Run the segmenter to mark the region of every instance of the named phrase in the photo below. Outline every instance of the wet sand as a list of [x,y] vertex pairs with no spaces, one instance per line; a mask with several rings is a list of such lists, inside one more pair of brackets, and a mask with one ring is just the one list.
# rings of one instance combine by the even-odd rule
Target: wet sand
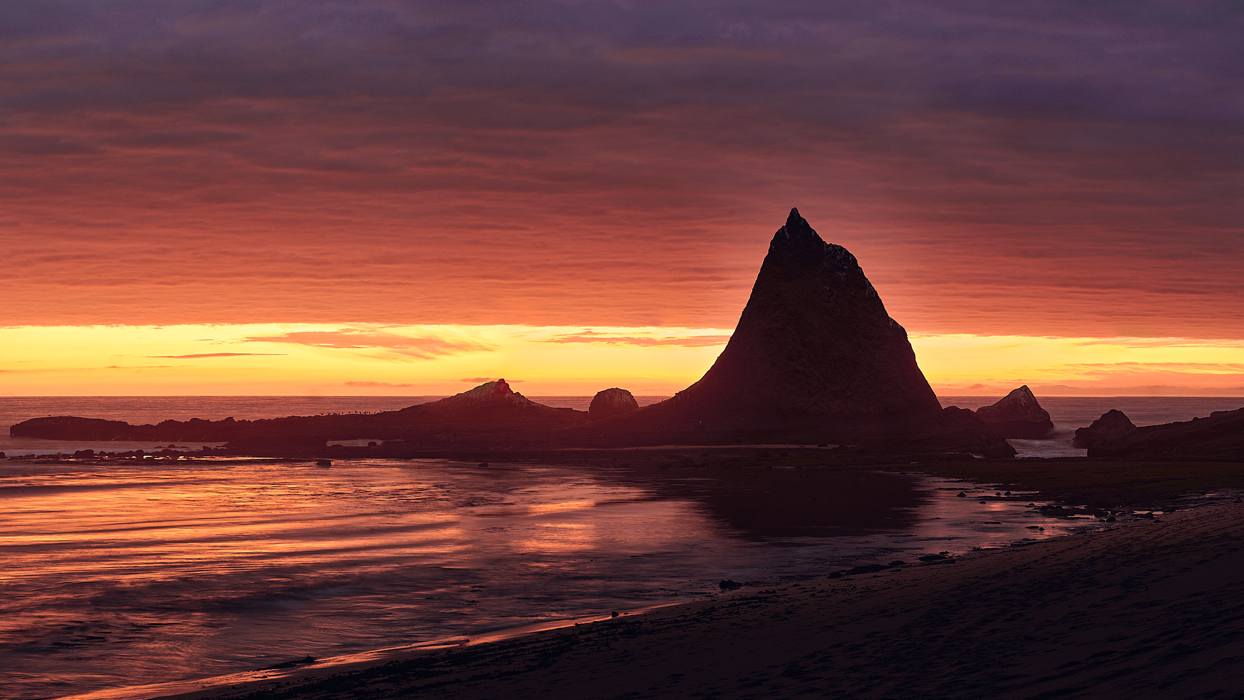
[[1112,529],[978,554],[947,563],[897,568],[781,587],[740,591],[709,601],[473,646],[426,652],[350,670],[308,670],[291,679],[210,690],[199,697],[380,698],[405,697],[623,697],[960,696],[1003,695],[1015,697],[1236,694],[1244,662],[1244,506],[1228,501],[1120,524]]

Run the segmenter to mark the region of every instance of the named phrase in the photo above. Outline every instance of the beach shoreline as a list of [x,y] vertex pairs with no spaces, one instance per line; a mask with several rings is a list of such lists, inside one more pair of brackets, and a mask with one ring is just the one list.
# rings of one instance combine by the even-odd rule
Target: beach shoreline
[[[785,610],[772,601],[803,609],[828,596],[840,605],[840,586],[888,595],[893,586],[924,591],[926,599],[975,561],[1027,557],[1017,552],[1041,552],[1049,542],[1107,535],[1092,533],[992,550],[924,565],[875,567],[809,573],[816,581],[749,587],[704,601],[680,602],[638,616],[624,609],[617,620],[602,616],[537,623],[464,638],[436,640],[316,660],[298,657],[302,650],[290,647],[286,664],[224,676],[104,689],[80,696],[97,700],[162,697],[266,697],[288,691],[288,697],[355,697],[382,676],[399,689],[374,690],[374,697],[426,693],[441,696],[482,697],[508,691],[509,680],[478,690],[460,690],[476,683],[460,673],[484,673],[478,665],[494,653],[479,649],[506,649],[504,663],[487,671],[490,676],[514,678],[532,692],[539,692],[540,679],[521,677],[524,669],[548,654],[535,651],[551,643],[569,654],[581,637],[600,647],[611,633],[587,631],[600,626],[628,629],[627,635],[646,637],[645,627],[672,625],[698,640],[655,638],[650,646],[681,648],[707,638],[710,648],[724,634],[776,631],[770,618],[783,618]],[[672,477],[696,479],[707,474],[753,481],[804,471],[891,470],[962,479],[990,488],[981,498],[994,498],[993,489],[1015,489],[1015,496],[999,491],[999,500],[1031,498],[1051,502],[1051,516],[1093,519],[1113,531],[1149,531],[1153,526],[1186,528],[1186,514],[1224,508],[1232,522],[1244,520],[1244,513],[1223,490],[1244,489],[1244,473],[1239,464],[1220,462],[1128,462],[1079,459],[989,460],[947,459],[907,465],[884,460],[868,463],[833,449],[739,446],[709,450],[700,447],[629,451],[607,450],[472,455],[493,461],[494,468],[532,461],[574,465],[623,484],[649,484]],[[766,612],[718,622],[719,627],[701,628],[695,610],[736,600]],[[1168,561],[1155,549],[1153,570],[1180,571],[1190,568],[1183,552]],[[815,629],[796,627],[787,631],[794,639],[817,640]],[[713,679],[704,676],[694,683],[669,690],[673,694],[690,693]],[[924,616],[933,614],[933,602],[909,603],[909,610]],[[1075,570],[1087,565],[1080,557],[1062,555],[1061,565]],[[1025,579],[1015,583],[1028,593],[1009,596],[1012,601],[1026,600],[1034,583]],[[550,684],[575,686],[577,675],[547,679]],[[585,664],[609,664],[607,645],[605,657],[589,654]],[[1218,490],[1217,503],[1188,497]],[[627,692],[665,694],[657,685]],[[844,686],[842,692],[872,693],[867,687]],[[719,692],[746,695],[749,689],[722,687]],[[624,653],[641,657],[646,651],[627,648]],[[869,608],[868,600],[854,599],[853,606]],[[783,653],[799,659],[802,650],[788,649]],[[420,684],[440,677],[431,691]],[[971,592],[959,591],[950,597],[971,597]],[[812,606],[809,620],[823,613]],[[994,609],[996,616],[1014,612]]]
[[[1232,497],[1124,522],[1105,529],[970,554],[946,562],[836,573],[823,579],[734,591],[706,600],[663,607],[640,614],[444,644],[324,667],[287,668],[225,678],[107,691],[87,696],[95,698],[171,697],[190,698],[301,697],[491,697],[536,694],[571,697],[724,695],[766,697],[824,693],[868,696],[1075,695],[1090,692],[1171,692],[1182,695],[1225,689],[1234,671],[1244,670],[1244,603],[1233,600],[1232,589],[1244,580],[1244,508]],[[1199,674],[1197,669],[1216,664],[1214,674]],[[1076,656],[1083,649],[1094,649],[1091,659]]]
[[965,557],[955,563],[906,567],[735,594],[601,623],[529,635],[485,645],[439,651],[322,677],[307,675],[273,683],[214,689],[184,697],[387,697],[417,695],[445,697],[658,695],[791,696],[812,693],[903,696],[1004,694],[1024,696],[1113,692],[1165,692],[1182,695],[1225,689],[1244,667],[1244,604],[1232,592],[1244,579],[1244,505],[1226,502],[1122,524],[1110,529]]

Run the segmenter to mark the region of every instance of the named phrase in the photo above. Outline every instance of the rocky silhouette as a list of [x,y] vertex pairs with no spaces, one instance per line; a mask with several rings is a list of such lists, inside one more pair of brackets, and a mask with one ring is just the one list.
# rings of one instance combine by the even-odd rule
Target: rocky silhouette
[[770,442],[860,443],[875,440],[942,440],[951,433],[982,449],[1008,451],[975,416],[944,412],[919,367],[904,328],[889,316],[881,299],[852,254],[843,247],[825,242],[794,208],[773,237],[746,306],[725,349],[702,379],[670,399],[641,409],[597,429],[597,436],[604,441],[677,442],[681,443]]
[[254,447],[267,451],[322,447],[326,441],[363,439],[404,440],[423,445],[491,444],[550,442],[557,431],[587,422],[585,412],[541,405],[514,391],[504,379],[498,379],[454,396],[393,411],[369,414],[339,414],[254,420],[209,420],[166,421],[153,425],[133,425],[124,422],[72,417],[36,418],[11,426],[12,436],[69,440],[123,440],[146,441],[225,442],[234,447]]
[[1073,443],[1076,447],[1087,448],[1101,447],[1120,440],[1138,429],[1123,411],[1112,409],[1094,421],[1087,427],[1076,429]]
[[1217,411],[1206,417],[1158,425],[1135,427],[1131,431],[1125,430],[1120,417],[1110,417],[1112,430],[1108,431],[1103,427],[1109,413],[1102,417],[1082,433],[1077,430],[1077,441],[1083,441],[1090,457],[1175,460],[1219,460],[1244,461],[1244,408],[1231,411]]
[[501,379],[439,401],[378,414],[317,416],[248,421],[167,421],[151,427],[61,417],[30,420],[11,428],[14,436],[80,439],[86,434],[114,439],[225,442],[236,447],[323,445],[325,440],[368,439],[404,441],[413,447],[446,446],[618,446],[648,444],[799,443],[865,445],[887,450],[967,451],[1006,457],[1015,452],[973,412],[955,408],[943,410],[918,366],[905,331],[890,315],[853,255],[843,247],[825,242],[795,208],[775,234],[735,331],[721,355],[701,379],[669,400],[640,409],[628,391],[613,389],[597,395],[591,413],[548,407],[528,400]]
[[594,420],[609,418],[629,413],[639,408],[639,404],[631,392],[625,389],[615,387],[600,391],[593,397],[588,410],[589,416]]
[[1026,384],[1010,392],[994,404],[980,408],[975,411],[976,415],[996,433],[1005,438],[1018,438],[1039,439],[1050,434],[1054,427],[1049,414],[1040,404]]

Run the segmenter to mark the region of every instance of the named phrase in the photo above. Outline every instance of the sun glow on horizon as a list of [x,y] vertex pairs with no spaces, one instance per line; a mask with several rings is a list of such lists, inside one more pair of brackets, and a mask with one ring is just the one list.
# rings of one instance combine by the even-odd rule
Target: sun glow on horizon
[[[528,395],[587,395],[609,386],[622,386],[640,395],[669,395],[697,380],[712,363],[728,339],[730,329],[671,327],[610,327],[495,325],[252,324],[193,326],[24,326],[0,328],[0,395],[445,395],[503,376]],[[1171,338],[1081,338],[912,333],[911,339],[922,369],[940,395],[995,395],[1025,382],[1044,395],[1244,395],[1244,341]]]

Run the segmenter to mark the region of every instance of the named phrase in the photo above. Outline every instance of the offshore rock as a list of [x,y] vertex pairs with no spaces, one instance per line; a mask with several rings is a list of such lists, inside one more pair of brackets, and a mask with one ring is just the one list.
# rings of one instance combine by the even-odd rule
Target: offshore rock
[[982,421],[993,429],[995,433],[1005,438],[1018,438],[1039,439],[1047,436],[1055,429],[1050,415],[1040,404],[1027,385],[1023,385],[992,405],[979,408],[975,413]]
[[609,418],[629,413],[638,409],[639,405],[632,393],[625,389],[615,387],[606,389],[599,392],[593,397],[588,410],[589,416],[594,420]]
[[1088,427],[1076,429],[1073,443],[1076,447],[1087,448],[1101,447],[1120,440],[1135,431],[1136,427],[1130,419],[1121,411],[1112,409],[1094,421]]
[[770,443],[791,442],[909,446],[920,442],[941,449],[956,440],[966,449],[1014,453],[976,418],[944,412],[919,367],[904,328],[889,316],[881,299],[852,254],[843,247],[825,242],[795,209],[773,237],[746,306],[726,348],[700,380],[672,398],[604,423],[592,435],[600,443]]

